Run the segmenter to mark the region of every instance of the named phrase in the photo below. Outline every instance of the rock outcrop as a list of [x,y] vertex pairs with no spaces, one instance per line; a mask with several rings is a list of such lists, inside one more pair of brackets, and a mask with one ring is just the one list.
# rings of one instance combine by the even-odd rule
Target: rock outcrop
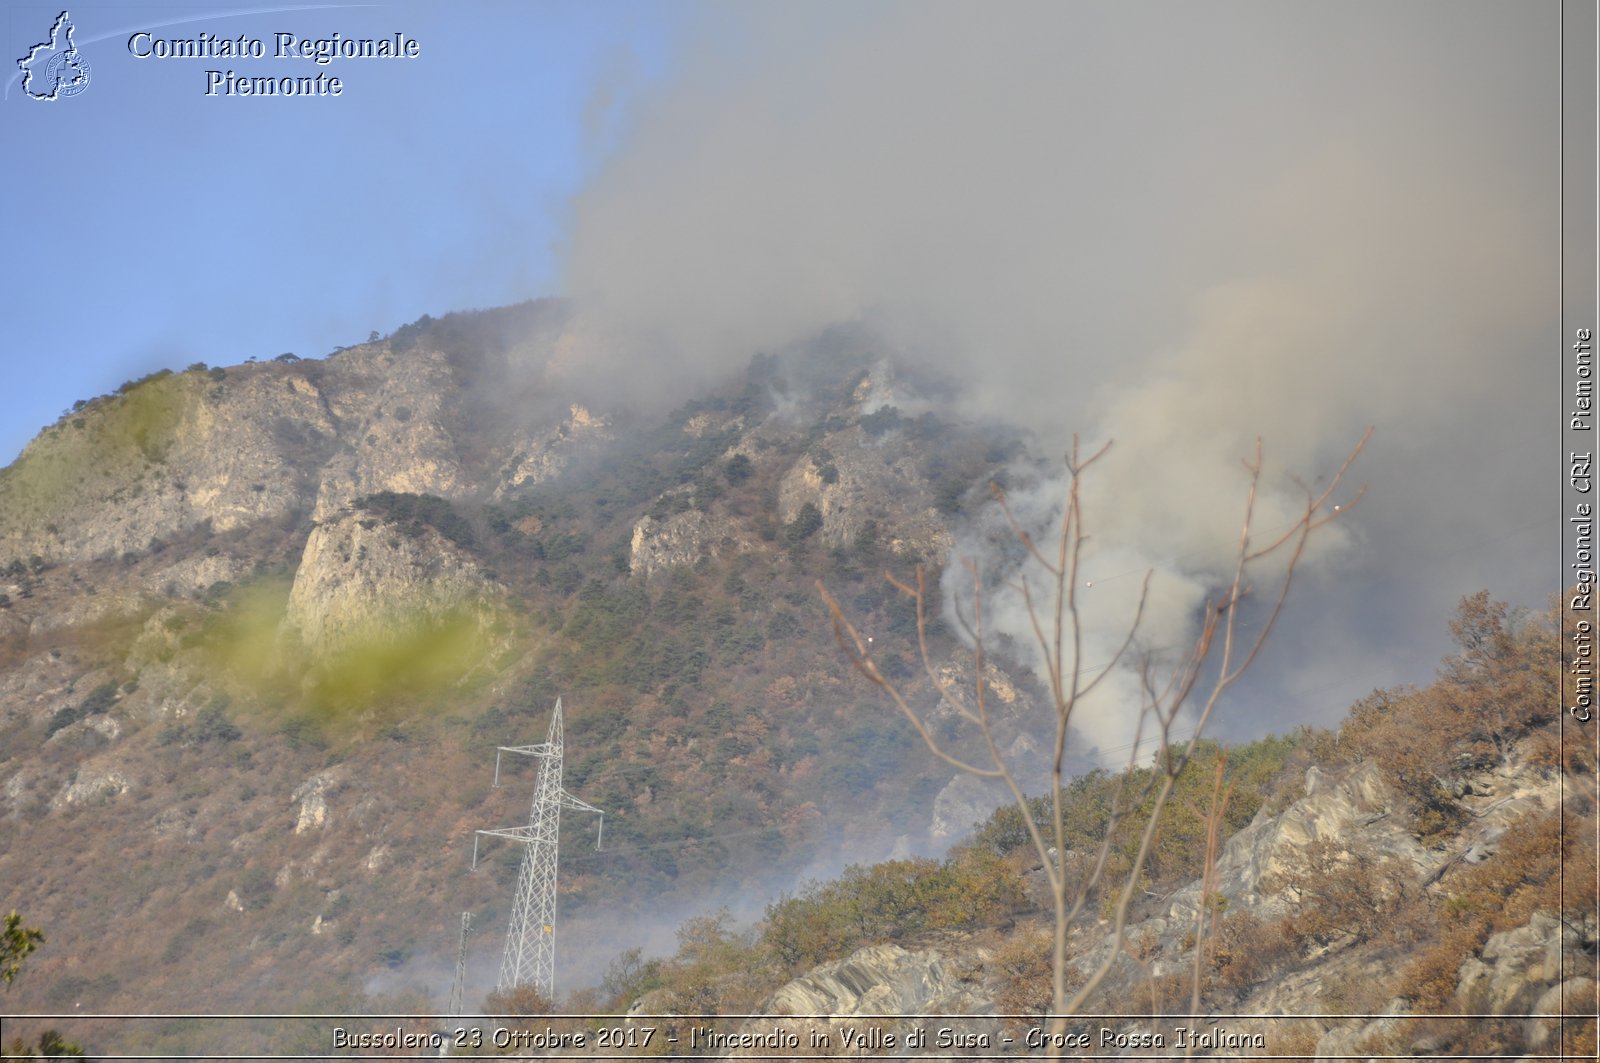
[[137,552],[203,524],[221,533],[304,509],[310,492],[303,470],[327,457],[339,430],[309,372],[291,365],[260,365],[236,369],[224,385],[208,373],[197,371],[161,376],[93,402],[44,431],[0,477],[0,555],[75,561]]
[[91,803],[97,801],[107,801],[127,793],[132,787],[132,783],[123,772],[116,770],[81,771],[75,780],[65,787],[52,802],[52,808],[59,808],[69,805]]
[[[945,1015],[965,1017],[958,1024],[965,1034],[995,1038],[999,1020],[983,1018],[996,1012],[992,989],[976,977],[972,969],[982,957],[969,955],[958,959],[956,948],[927,948],[914,951],[890,944],[862,948],[843,960],[825,964],[779,988],[759,1011],[774,1018],[775,1024],[805,1037],[811,1031],[824,1031],[844,1050],[878,1047],[871,1044],[871,1031],[894,1036],[901,1044],[910,1030],[927,1028],[929,1018]],[[750,1023],[746,1029],[772,1028],[774,1020]],[[807,1017],[804,1021],[783,1022],[784,1016]],[[886,1019],[882,1016],[909,1016],[906,1020]]]
[[329,818],[329,797],[338,792],[345,784],[345,773],[336,767],[315,774],[304,781],[291,795],[291,801],[299,804],[293,833],[300,834],[323,829]]
[[613,438],[608,421],[593,414],[582,405],[570,405],[570,416],[554,428],[539,434],[518,433],[512,443],[513,456],[501,471],[493,496],[499,498],[516,489],[541,484],[552,480],[565,471],[576,456],[590,451]]
[[420,348],[397,353],[384,343],[347,350],[328,363],[337,370],[337,385],[328,387],[328,406],[339,427],[341,445],[321,469],[312,520],[325,521],[359,497],[383,491],[457,497],[471,489],[470,476],[463,470],[457,444],[446,427],[445,401],[456,391],[451,370],[443,353]]
[[784,522],[794,522],[806,504],[814,505],[822,517],[821,540],[829,546],[851,546],[873,522],[889,533],[882,544],[893,552],[942,558],[953,540],[936,506],[933,489],[921,472],[919,445],[889,434],[873,439],[859,424],[823,436],[819,451],[800,458],[778,485],[778,514]]
[[305,648],[313,659],[328,659],[354,646],[388,641],[413,631],[451,621],[468,621],[489,641],[500,616],[500,592],[472,559],[432,528],[403,528],[353,511],[313,529],[296,572],[282,634]]
[[[136,554],[200,528],[219,534],[294,515],[329,520],[359,497],[383,491],[458,497],[478,489],[486,471],[476,466],[503,461],[503,456],[466,447],[457,436],[462,393],[447,355],[422,346],[398,351],[390,343],[372,343],[344,350],[324,361],[273,362],[157,375],[88,403],[39,435],[0,477],[0,556],[68,561]],[[554,431],[562,437],[595,436],[603,426],[576,407],[569,422]],[[168,577],[190,583],[180,571]]]
[[692,565],[702,560],[750,548],[750,542],[730,522],[696,510],[688,510],[660,518],[645,516],[635,524],[630,544],[629,567],[631,573],[649,578],[678,566]]

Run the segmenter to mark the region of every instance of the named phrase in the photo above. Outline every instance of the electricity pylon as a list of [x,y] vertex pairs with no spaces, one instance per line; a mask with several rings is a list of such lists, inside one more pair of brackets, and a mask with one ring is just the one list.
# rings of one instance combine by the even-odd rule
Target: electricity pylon
[[[525,853],[519,875],[498,986],[502,992],[529,983],[551,1000],[555,997],[555,938],[559,825],[561,807],[604,814],[562,789],[563,732],[561,699],[557,700],[546,743],[515,747],[498,747],[494,784],[498,786],[500,754],[513,753],[535,757],[542,760],[528,827],[480,830],[476,834],[510,838],[525,843]],[[477,864],[477,840],[475,835],[473,867]]]
[[454,980],[449,1001],[449,1016],[459,1017],[462,1011],[466,968],[466,947],[471,921],[471,913],[463,911],[461,915],[460,935]]

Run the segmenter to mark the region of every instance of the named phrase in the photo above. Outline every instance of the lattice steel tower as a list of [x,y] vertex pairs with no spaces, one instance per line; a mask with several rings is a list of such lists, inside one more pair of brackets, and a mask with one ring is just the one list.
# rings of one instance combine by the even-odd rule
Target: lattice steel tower
[[448,1006],[450,1016],[457,1017],[461,1015],[463,1003],[466,972],[466,948],[471,922],[470,912],[461,912],[460,934],[454,979]]
[[[555,980],[555,941],[559,824],[561,807],[598,813],[604,813],[562,789],[563,728],[561,699],[557,699],[546,743],[534,745],[498,748],[494,784],[498,786],[500,754],[513,753],[536,757],[542,760],[528,827],[476,831],[478,835],[505,837],[523,842],[526,848],[520,871],[498,986],[501,991],[529,983],[553,1001]],[[477,864],[477,843],[475,835],[473,865]]]

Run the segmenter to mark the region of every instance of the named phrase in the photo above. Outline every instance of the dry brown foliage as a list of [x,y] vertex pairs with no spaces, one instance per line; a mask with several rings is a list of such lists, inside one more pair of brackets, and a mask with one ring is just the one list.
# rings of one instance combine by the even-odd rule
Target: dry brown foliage
[[1209,975],[1207,989],[1239,997],[1252,987],[1266,980],[1294,958],[1283,922],[1279,920],[1263,920],[1244,912],[1224,914],[1216,923],[1209,941]]
[[1382,927],[1394,925],[1390,916],[1402,908],[1412,887],[1413,870],[1405,860],[1380,855],[1364,845],[1342,846],[1322,838],[1292,858],[1272,886],[1290,891],[1295,899],[1295,910],[1282,926],[1291,943],[1298,950],[1368,940]]
[[[1018,808],[1049,885],[1054,917],[1052,1031],[1059,1034],[1102,984],[1123,953],[1130,909],[1141,887],[1164,810],[1222,696],[1256,660],[1280,614],[1311,534],[1349,510],[1359,496],[1336,506],[1333,498],[1370,435],[1370,429],[1318,494],[1307,491],[1303,508],[1289,528],[1263,535],[1254,523],[1262,473],[1262,443],[1244,463],[1249,478],[1231,577],[1206,603],[1196,641],[1169,673],[1161,673],[1150,656],[1136,662],[1134,648],[1148,598],[1151,573],[1146,574],[1131,624],[1110,660],[1090,668],[1082,658],[1086,625],[1080,600],[1081,566],[1087,536],[1081,484],[1083,475],[1105,454],[1105,447],[1085,457],[1075,439],[1067,460],[1069,479],[1058,539],[1042,548],[1015,517],[998,485],[993,492],[1039,576],[1017,580],[1043,662],[1053,730],[1048,796],[1053,813],[1041,827],[992,729],[985,672],[986,653],[983,578],[975,562],[965,563],[973,584],[973,615],[960,618],[974,647],[974,689],[969,693],[955,690],[929,651],[926,576],[920,566],[913,585],[885,573],[885,578],[916,606],[918,654],[924,675],[947,709],[976,732],[975,753],[953,748],[910,701],[891,655],[868,642],[820,580],[816,587],[829,607],[838,643],[856,669],[889,696],[935,758],[956,770],[1005,784]],[[1137,725],[1132,757],[1147,734],[1155,738],[1156,763],[1140,793],[1116,793],[1106,834],[1085,875],[1073,876],[1067,862],[1066,752],[1075,713],[1097,687],[1120,668],[1131,668],[1140,680],[1141,702],[1126,709]],[[1106,905],[1115,945],[1081,984],[1068,989],[1067,931],[1098,895]],[[1112,841],[1132,815],[1139,839],[1128,866],[1111,873]],[[1239,620],[1247,598],[1264,605],[1249,635]],[[1182,715],[1193,728],[1187,741],[1179,741],[1173,730]],[[1267,565],[1273,574],[1262,589],[1253,582]]]
[[[1439,680],[1424,689],[1378,690],[1354,706],[1339,733],[1338,750],[1347,761],[1374,760],[1407,797],[1415,829],[1427,841],[1453,835],[1469,816],[1456,798],[1453,783],[1465,772],[1507,763],[1515,746],[1547,721],[1558,696],[1561,650],[1557,610],[1530,616],[1516,614],[1482,590],[1463,599],[1449,625],[1458,650],[1445,660]],[[1538,759],[1552,764],[1557,756],[1544,738]]]
[[555,1003],[533,984],[521,984],[505,989],[498,989],[488,994],[483,1003],[484,1013],[504,1022],[512,1022],[530,1016],[548,1015],[556,1010]]
[[994,951],[990,964],[1000,986],[996,996],[996,1004],[1002,1014],[1038,1018],[1048,1013],[1052,998],[1052,935],[1041,927],[1038,931],[1015,933]]
[[1450,893],[1435,905],[1436,931],[1431,941],[1400,974],[1393,991],[1410,999],[1418,1011],[1447,1010],[1453,1006],[1461,963],[1478,952],[1491,934],[1524,926],[1537,911],[1557,912],[1572,925],[1580,925],[1597,910],[1593,871],[1595,862],[1593,818],[1546,813],[1529,816],[1507,828],[1501,850],[1493,857],[1446,879]]

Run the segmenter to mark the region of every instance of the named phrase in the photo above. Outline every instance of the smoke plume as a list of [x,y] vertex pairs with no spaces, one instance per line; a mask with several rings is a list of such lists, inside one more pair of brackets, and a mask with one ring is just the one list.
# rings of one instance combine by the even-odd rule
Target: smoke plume
[[[971,412],[1024,424],[1059,455],[1073,432],[1115,445],[1088,485],[1088,510],[1105,576],[1158,568],[1150,641],[1182,641],[1204,592],[1219,582],[1237,538],[1246,478],[1240,463],[1264,437],[1268,459],[1260,527],[1284,523],[1316,476],[1329,474],[1369,423],[1378,431],[1355,477],[1372,485],[1364,505],[1320,544],[1321,569],[1282,633],[1284,661],[1261,699],[1279,704],[1274,723],[1336,710],[1365,687],[1426,674],[1453,601],[1479,587],[1531,604],[1557,585],[1553,538],[1533,526],[1559,474],[1551,464],[1557,426],[1534,415],[1554,402],[1557,361],[1545,328],[1556,294],[1556,11],[1470,3],[1016,4],[707,5],[671,83],[634,113],[620,147],[576,202],[565,281],[581,307],[566,338],[561,370],[575,386],[670,398],[840,321],[869,324],[903,352],[961,381]],[[1105,605],[1098,639],[1110,639],[1129,608],[1125,596]],[[1124,740],[1127,727],[1109,719],[1090,731],[1102,747]],[[996,618],[1025,640],[1013,602]],[[985,549],[977,530],[960,549]]]

